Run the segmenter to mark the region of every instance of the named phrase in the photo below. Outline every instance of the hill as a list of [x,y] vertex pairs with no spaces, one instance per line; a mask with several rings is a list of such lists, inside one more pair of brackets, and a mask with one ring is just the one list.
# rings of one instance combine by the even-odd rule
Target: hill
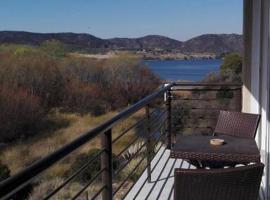
[[84,48],[106,48],[108,44],[108,41],[98,38],[89,34],[66,33],[34,33],[30,32],[14,31],[0,31],[0,43],[8,43],[23,44],[34,45],[38,45],[45,41],[54,39],[59,41],[67,45],[69,45]]
[[17,31],[0,31],[0,44],[7,43],[23,44],[34,45],[38,45],[45,41],[54,39],[59,41],[74,48],[83,50],[88,49],[126,50],[176,50],[183,53],[214,53],[218,55],[225,53],[232,52],[242,52],[243,48],[242,44],[243,40],[241,35],[233,34],[207,34],[196,37],[184,42],[173,39],[167,37],[156,35],[149,35],[144,37],[136,38],[122,38],[102,39],[89,34],[71,33],[36,33]]
[[207,35],[202,35],[191,39],[183,43],[182,47],[181,48],[182,52],[187,53],[206,53],[204,52],[219,54],[230,52],[242,52],[243,50],[243,40],[242,35],[232,34],[205,34]]
[[163,50],[172,49],[180,49],[182,45],[182,42],[167,37],[156,35],[148,35],[148,36],[137,38],[131,39],[133,38],[115,38],[107,40],[111,43],[111,48],[116,49],[165,49]]

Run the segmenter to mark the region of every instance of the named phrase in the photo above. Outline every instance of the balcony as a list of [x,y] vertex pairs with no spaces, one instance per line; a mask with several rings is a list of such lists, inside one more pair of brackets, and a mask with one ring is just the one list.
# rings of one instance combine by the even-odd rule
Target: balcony
[[[170,158],[170,148],[174,142],[176,134],[211,134],[216,123],[219,110],[228,110],[241,111],[242,86],[238,84],[183,83],[167,84],[158,90],[99,126],[87,132],[80,137],[56,151],[37,161],[17,174],[0,183],[0,199],[19,199],[25,190],[29,199],[79,199],[83,200],[96,199],[108,200],[113,199],[173,199],[174,181],[173,173],[175,168],[195,168],[183,160]],[[50,182],[43,185],[44,180],[59,178],[47,175],[60,163],[69,161],[69,156],[76,153],[80,148],[91,148],[91,143],[100,141],[100,151],[90,158],[86,158],[82,164],[65,177],[60,177],[58,182]],[[123,140],[128,141],[121,149],[115,149],[115,145]],[[96,173],[86,176],[84,171],[95,168]],[[136,119],[133,123],[128,122],[129,118]],[[84,182],[79,181],[78,177],[84,177]],[[35,191],[38,197],[33,198]]]

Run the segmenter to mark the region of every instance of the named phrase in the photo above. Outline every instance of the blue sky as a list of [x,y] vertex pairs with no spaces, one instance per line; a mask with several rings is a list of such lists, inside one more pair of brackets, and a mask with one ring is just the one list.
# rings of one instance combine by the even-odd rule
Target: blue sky
[[242,0],[0,0],[0,30],[20,30],[38,32],[68,32],[89,33],[102,38],[123,37],[138,37],[150,34],[157,34],[166,36],[181,40],[185,40],[197,35],[208,33],[242,33]]

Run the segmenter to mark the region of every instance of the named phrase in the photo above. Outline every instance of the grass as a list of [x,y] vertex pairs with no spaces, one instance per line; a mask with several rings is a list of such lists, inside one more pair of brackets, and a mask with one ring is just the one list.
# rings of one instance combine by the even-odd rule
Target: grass
[[[29,139],[11,144],[1,152],[1,161],[10,168],[12,174],[14,174],[32,163],[75,139],[87,131],[116,115],[118,112],[111,112],[97,117],[90,115],[82,115],[74,113],[63,113],[56,110],[50,113],[49,118],[52,124],[49,131],[45,131]],[[100,138],[98,137],[79,148],[50,168],[38,178],[38,183],[34,188],[29,198],[29,199],[34,200],[41,199],[43,194],[46,194],[67,178],[67,173],[71,168],[72,164],[76,161],[77,156],[89,152],[90,149],[96,148],[100,148]],[[144,110],[139,111],[113,127],[113,139],[115,138],[133,124],[144,116]],[[113,144],[113,153],[117,154],[123,150],[136,136],[136,129],[132,129],[126,133],[126,134]],[[67,199],[74,195],[82,186],[83,184],[74,180],[60,192],[57,199]],[[135,159],[123,171],[120,179],[115,180],[114,187],[121,183],[125,176],[127,176],[133,169],[138,160],[139,159]],[[128,190],[132,183],[138,176],[136,172],[119,192],[117,199],[121,199],[123,192]],[[84,195],[87,193],[91,196],[93,192],[98,190],[100,183],[97,182],[88,188]],[[141,166],[137,171],[142,171]],[[143,167],[146,164],[142,164]]]
[[[22,142],[17,142],[8,146],[1,154],[1,158],[2,162],[8,166],[13,174],[37,160],[54,151],[78,137],[87,131],[93,128],[117,114],[116,112],[110,112],[104,115],[98,116],[98,117],[90,115],[83,115],[72,113],[62,113],[55,110],[49,117],[55,124],[60,123],[66,122],[66,126],[52,131],[48,131],[31,138]],[[72,161],[75,156],[79,154],[88,152],[91,148],[100,148],[100,142],[98,137],[88,144],[77,150],[70,155],[65,160],[60,166],[56,165],[55,167],[55,171],[63,171],[62,167],[63,168],[67,169],[70,165],[65,163]],[[142,113],[141,111],[130,117],[118,125],[117,124],[113,130],[113,138],[117,137],[117,136],[129,126],[135,123],[136,121]],[[134,137],[134,130],[130,130],[126,135],[116,142],[113,146],[113,150],[115,154],[119,153]],[[57,173],[52,173],[57,176]]]

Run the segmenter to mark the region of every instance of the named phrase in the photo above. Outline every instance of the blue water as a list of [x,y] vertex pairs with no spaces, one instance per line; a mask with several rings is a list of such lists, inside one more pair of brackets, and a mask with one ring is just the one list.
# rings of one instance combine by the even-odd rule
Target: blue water
[[210,60],[184,60],[162,61],[144,61],[153,71],[163,79],[166,80],[170,80],[174,81],[178,80],[193,81],[199,81],[203,79],[206,75],[212,72],[218,72],[221,64],[221,60],[220,59],[216,59],[212,60],[208,59]]

